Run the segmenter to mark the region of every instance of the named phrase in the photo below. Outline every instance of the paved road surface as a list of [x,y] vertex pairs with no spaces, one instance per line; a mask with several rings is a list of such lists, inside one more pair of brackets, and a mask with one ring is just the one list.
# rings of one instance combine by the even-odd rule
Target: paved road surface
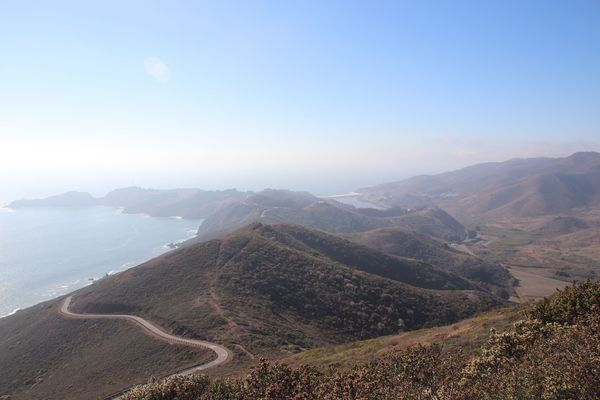
[[128,319],[134,321],[147,331],[164,339],[176,343],[207,348],[212,350],[216,353],[217,357],[211,362],[182,371],[178,372],[179,375],[185,375],[217,366],[230,360],[233,354],[227,348],[211,343],[202,341],[180,338],[166,333],[142,318],[130,315],[114,315],[92,314],[77,314],[73,313],[68,310],[72,297],[73,296],[69,296],[64,300],[59,312],[67,317],[76,318],[84,318],[88,319],[109,318]]

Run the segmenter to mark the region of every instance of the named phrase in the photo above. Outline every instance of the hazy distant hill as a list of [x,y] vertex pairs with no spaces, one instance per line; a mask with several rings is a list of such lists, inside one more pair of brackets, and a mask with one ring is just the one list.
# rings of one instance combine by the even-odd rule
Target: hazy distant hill
[[24,199],[11,202],[7,207],[12,209],[27,207],[67,207],[88,206],[99,205],[100,203],[99,199],[93,198],[89,193],[72,191],[71,192],[67,192],[61,195],[53,196],[45,199],[27,200]]
[[135,204],[125,207],[124,213],[144,213],[156,217],[181,216],[182,218],[197,219],[204,219],[227,205],[237,201],[241,201],[252,195],[254,192],[239,192],[234,189],[219,191],[212,191],[198,190],[185,196],[169,196],[161,193],[157,198],[147,198]]
[[479,283],[497,287],[493,290],[507,294],[506,290],[502,290],[509,286],[512,277],[508,271],[497,263],[486,261],[458,250],[426,235],[404,228],[383,228],[365,232],[346,234],[342,236],[354,241],[393,255],[420,260],[445,270],[467,278]]
[[114,190],[102,198],[93,198],[89,193],[69,192],[62,195],[50,197],[45,199],[29,200],[18,200],[9,204],[8,208],[39,207],[69,207],[101,205],[125,208],[123,212],[133,214],[143,213],[155,217],[166,217],[177,216],[188,219],[203,219],[229,204],[245,199],[253,194],[253,192],[239,192],[235,189],[220,191],[209,191],[198,189],[175,189],[169,190],[147,189],[136,187],[129,187]]
[[271,190],[260,193],[242,202],[236,202],[224,208],[207,218],[200,227],[196,242],[209,239],[232,230],[241,228],[255,222],[270,223],[287,222],[318,229],[331,233],[361,232],[384,227],[406,227],[436,237],[456,241],[464,239],[467,234],[465,227],[444,211],[438,208],[429,208],[418,211],[394,210],[356,209],[352,206],[346,206],[334,201],[326,201],[304,193]]
[[203,191],[199,189],[174,189],[170,190],[148,189],[133,186],[131,187],[116,189],[110,192],[103,198],[99,199],[103,205],[128,208],[140,206],[144,204],[148,206],[155,206],[165,202],[171,202],[178,199],[187,198]]
[[439,205],[446,209],[462,214],[483,214],[499,218],[516,216],[520,217],[562,213],[577,207],[600,205],[600,154],[592,151],[587,153],[576,153],[566,158],[557,158],[515,159],[500,163],[479,164],[459,170],[431,176],[423,175],[397,182],[383,184],[368,188],[359,189],[363,199],[390,206],[413,207],[419,205]]

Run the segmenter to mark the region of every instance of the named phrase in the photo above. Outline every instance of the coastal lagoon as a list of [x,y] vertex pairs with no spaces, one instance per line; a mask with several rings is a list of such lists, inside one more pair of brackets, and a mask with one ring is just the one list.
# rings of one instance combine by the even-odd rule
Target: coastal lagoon
[[177,218],[152,218],[142,215],[122,214],[118,209],[100,206],[75,208],[24,208],[16,210],[0,208],[0,318],[16,311],[62,295],[90,284],[106,275],[125,270],[173,249],[168,245],[186,240],[194,236],[202,220],[185,220]]
[[385,210],[385,208],[381,207],[369,202],[359,200],[358,198],[360,194],[358,193],[349,193],[349,194],[322,196],[322,198],[327,199],[332,199],[344,204],[351,205],[357,208],[372,208],[380,210]]

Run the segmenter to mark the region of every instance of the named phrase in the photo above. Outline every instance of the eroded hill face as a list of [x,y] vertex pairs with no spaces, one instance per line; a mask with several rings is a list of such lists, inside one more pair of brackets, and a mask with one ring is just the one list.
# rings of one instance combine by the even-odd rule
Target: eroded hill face
[[281,224],[270,226],[255,224],[249,227],[206,242],[184,248],[95,284],[74,300],[74,309],[84,312],[95,312],[109,308],[136,310],[137,314],[167,326],[172,324],[191,337],[238,344],[252,354],[277,354],[352,340],[370,338],[430,326],[454,322],[475,312],[499,305],[498,299],[479,290],[473,283],[423,262],[396,257],[325,233],[295,225]]

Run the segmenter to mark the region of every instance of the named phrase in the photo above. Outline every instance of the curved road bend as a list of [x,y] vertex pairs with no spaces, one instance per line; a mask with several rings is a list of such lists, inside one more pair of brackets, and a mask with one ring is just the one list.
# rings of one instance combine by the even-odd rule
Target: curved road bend
[[79,314],[72,313],[68,309],[73,296],[68,296],[63,302],[60,309],[60,313],[68,317],[77,318],[86,318],[90,319],[107,318],[115,318],[132,320],[151,333],[169,341],[174,343],[202,347],[213,350],[217,355],[216,359],[208,363],[185,370],[177,373],[179,375],[187,375],[198,371],[207,369],[224,363],[230,360],[232,353],[226,348],[212,343],[201,341],[181,338],[165,333],[144,319],[136,316],[128,315]]

